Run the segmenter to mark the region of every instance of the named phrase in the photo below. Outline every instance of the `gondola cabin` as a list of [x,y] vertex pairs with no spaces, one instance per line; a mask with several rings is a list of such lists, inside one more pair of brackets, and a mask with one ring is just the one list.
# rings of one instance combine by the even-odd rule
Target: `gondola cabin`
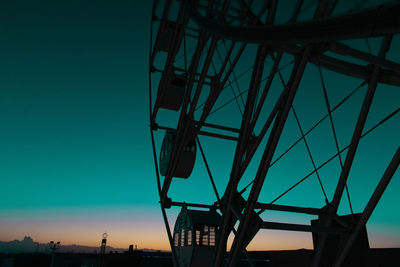
[[179,262],[174,261],[174,267],[205,267],[212,266],[215,255],[217,238],[219,234],[221,215],[214,211],[210,211],[190,210],[184,207],[181,211],[177,218],[174,230],[173,239],[173,243],[177,256],[177,261]]
[[177,25],[175,22],[166,20],[168,21],[163,21],[160,26],[160,29],[157,36],[155,47],[156,51],[170,52],[170,51],[173,47],[174,42],[175,38],[175,34],[177,29]]
[[186,88],[186,78],[181,75],[171,74],[171,77],[165,78],[160,82],[159,87],[157,94],[157,98],[159,99],[160,107],[166,109],[175,111],[179,110],[183,102],[184,97]]
[[[172,175],[174,177],[185,178],[189,177],[193,169],[196,157],[196,142],[194,138],[191,138],[185,142],[183,149],[178,160],[177,165]],[[162,144],[160,155],[160,172],[164,177],[167,173],[171,158],[174,145],[176,141],[176,131],[171,130],[167,130],[164,137]]]

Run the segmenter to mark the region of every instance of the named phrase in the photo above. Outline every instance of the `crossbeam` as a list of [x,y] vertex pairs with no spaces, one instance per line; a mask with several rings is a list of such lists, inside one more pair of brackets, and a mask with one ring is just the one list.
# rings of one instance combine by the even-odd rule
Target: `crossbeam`
[[316,208],[302,207],[291,206],[263,203],[257,202],[255,205],[255,209],[272,210],[288,212],[302,213],[306,214],[317,215],[321,214],[321,209]]
[[315,226],[298,224],[282,223],[265,221],[262,224],[261,228],[263,229],[276,230],[297,231],[302,232],[311,232],[332,233],[340,233],[340,231],[335,229],[332,229],[327,227]]

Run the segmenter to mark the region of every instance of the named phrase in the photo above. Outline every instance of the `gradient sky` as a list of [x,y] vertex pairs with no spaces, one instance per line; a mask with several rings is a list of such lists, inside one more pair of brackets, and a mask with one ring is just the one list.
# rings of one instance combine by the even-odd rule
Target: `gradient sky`
[[[140,248],[168,249],[169,245],[159,209],[148,125],[148,59],[151,1],[95,1],[72,0],[66,1],[15,1],[7,0],[0,3],[0,201],[0,241],[22,239],[25,234],[42,243],[55,240],[65,244],[76,244],[98,246],[104,231],[109,233],[108,244],[115,247],[126,247],[134,242]],[[400,120],[397,116],[363,140],[356,158],[357,166],[351,173],[354,178],[349,184],[356,210],[361,212],[366,203],[365,196],[370,195],[399,144]],[[371,246],[380,247],[400,247],[400,215],[398,207],[400,182],[398,170],[368,225]],[[170,189],[173,200],[210,202],[215,201],[199,156],[191,180],[177,180]],[[230,141],[215,142],[213,138],[200,138],[221,194],[229,176],[234,146]],[[321,92],[315,95],[312,90],[321,89],[313,81],[314,74],[311,69],[305,79],[294,104],[307,130],[324,112]],[[264,231],[250,244],[252,249],[312,248],[311,235],[287,233],[276,231]],[[272,176],[294,176],[288,183],[273,183],[262,192],[261,198],[269,200],[303,175],[296,167],[308,166],[304,174],[311,170],[308,158],[298,160],[299,152],[292,152],[271,171]],[[399,106],[399,88],[382,86],[378,89],[366,127],[368,129]],[[353,125],[360,102],[365,92],[365,88],[354,96],[336,116],[339,130],[339,140],[342,147],[349,143],[349,125]],[[314,180],[295,191],[280,203],[314,206],[321,206],[323,198],[311,199],[310,194],[319,190]],[[333,106],[360,81],[346,78],[346,87],[340,85],[342,81],[327,71],[326,75],[335,89],[331,96]],[[335,149],[331,142],[329,151],[317,149],[321,144],[325,144],[326,129],[322,127],[314,135],[309,144],[321,164]],[[290,114],[277,154],[300,136]],[[240,122],[239,117],[229,120],[238,113],[233,104],[212,117],[216,121],[224,120],[235,127]],[[339,170],[336,166],[330,165],[320,171],[331,191]],[[310,218],[270,212],[270,218],[305,222]],[[170,214],[172,226],[179,209],[171,209]],[[400,57],[392,48],[390,58],[399,63]],[[169,118],[172,113],[160,111],[160,120]],[[163,132],[157,133],[158,148],[161,143]],[[253,176],[245,174],[242,187]],[[399,47],[400,43],[397,36],[392,47]],[[221,102],[232,97],[228,93]],[[341,207],[341,212],[346,213],[346,207]]]

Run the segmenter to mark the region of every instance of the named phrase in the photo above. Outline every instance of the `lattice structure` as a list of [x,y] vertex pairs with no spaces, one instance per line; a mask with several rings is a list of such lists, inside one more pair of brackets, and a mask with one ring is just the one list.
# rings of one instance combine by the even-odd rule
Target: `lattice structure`
[[[258,1],[244,0],[176,1],[154,1],[152,19],[151,42],[149,61],[150,105],[150,127],[161,207],[176,266],[183,265],[176,246],[194,246],[201,243],[193,228],[180,234],[182,227],[172,235],[166,210],[172,207],[183,207],[184,213],[191,209],[200,209],[220,214],[221,218],[211,245],[215,247],[214,266],[236,266],[246,248],[262,229],[308,232],[313,233],[314,251],[313,266],[343,266],[363,255],[363,250],[355,251],[354,246],[369,248],[365,225],[398,167],[400,159],[399,137],[394,132],[399,123],[400,99],[400,53],[393,47],[400,46],[400,3],[391,1],[370,1],[363,5],[357,2],[336,0],[305,1]],[[382,149],[383,171],[369,173],[375,186],[365,194],[363,203],[352,203],[351,192],[359,194],[360,178],[351,183],[352,173],[375,163],[357,158],[360,153],[375,154],[374,144],[383,137],[387,139]],[[201,160],[215,196],[214,201],[207,197],[191,202],[186,199],[175,200],[173,194],[177,192],[178,198],[184,198],[197,192],[185,194],[178,189],[171,193],[173,182],[189,184],[193,176],[199,177],[197,170]],[[268,220],[268,214],[274,211],[311,215],[310,223],[302,224]],[[222,150],[230,151],[226,157],[218,158],[206,154],[219,152],[217,142],[223,142]],[[299,193],[298,202],[287,204],[284,197],[295,190]],[[212,167],[227,168],[226,176],[215,175]],[[373,105],[381,101],[386,103],[384,112]],[[302,207],[302,199],[307,199],[312,207]],[[301,186],[313,183],[308,191]],[[162,144],[157,134],[165,135]],[[228,236],[232,236],[232,244],[228,246]],[[380,131],[373,139],[369,137]]]

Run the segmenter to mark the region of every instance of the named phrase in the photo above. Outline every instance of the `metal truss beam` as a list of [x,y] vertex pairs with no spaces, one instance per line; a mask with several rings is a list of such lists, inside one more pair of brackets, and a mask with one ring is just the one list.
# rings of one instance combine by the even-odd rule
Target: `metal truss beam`
[[[371,69],[369,66],[365,66],[340,60],[333,57],[321,54],[317,54],[309,58],[309,62],[315,65],[319,65],[324,68],[331,70],[335,72],[354,77],[359,78],[366,80],[371,76]],[[381,69],[378,78],[378,82],[384,84],[400,86],[400,77],[399,70],[394,71],[390,69]],[[303,48],[295,45],[281,45],[272,47],[275,51],[280,51],[295,55],[295,56],[301,54]]]
[[237,144],[229,182],[225,192],[226,200],[222,209],[223,212],[221,232],[217,245],[216,257],[214,266],[222,266],[226,249],[226,244],[228,236],[231,230],[231,225],[233,218],[231,208],[231,206],[235,198],[235,194],[238,182],[240,178],[242,159],[248,145],[251,133],[251,119],[255,103],[256,96],[259,90],[265,60],[267,51],[266,47],[260,46],[258,48],[249,88],[245,109],[242,120],[240,129],[239,140]]
[[249,196],[247,202],[247,204],[243,213],[243,220],[239,223],[238,233],[235,237],[231,250],[232,256],[229,266],[231,267],[235,266],[237,260],[240,253],[247,245],[245,242],[247,229],[251,223],[251,216],[254,211],[254,207],[259,195],[269,168],[271,161],[279,140],[291,106],[298,87],[310,55],[312,51],[312,47],[306,47],[302,56],[296,60],[288,85],[288,91],[285,97],[285,100],[281,109],[277,116],[263,155]]
[[311,232],[330,233],[341,233],[337,230],[321,226],[302,225],[300,224],[281,223],[264,221],[262,224],[261,228],[263,229],[276,230],[295,231],[302,232]]
[[[278,69],[283,53],[279,52],[277,57],[276,57],[274,61],[274,65],[272,67],[270,74],[264,87],[264,89],[260,97],[260,99],[257,105],[256,111],[254,113],[252,120],[251,127],[253,131],[255,126],[257,122],[262,108],[264,104],[266,98],[271,86],[276,73],[277,73]],[[271,114],[273,113],[275,112],[271,112]]]
[[[358,146],[371,105],[378,83],[378,79],[380,70],[380,66],[374,66],[373,69],[372,74],[368,82],[368,89],[366,93],[352,137],[348,152],[347,151],[346,157],[333,198],[328,207],[328,218],[325,224],[328,228],[331,226],[333,219],[336,215],[347,181]],[[313,267],[319,266],[327,240],[327,235],[324,234],[320,236],[312,264]],[[392,39],[392,35],[387,35],[382,44],[379,56],[383,58],[388,50]]]
[[231,136],[225,135],[214,133],[203,131],[198,131],[197,133],[201,135],[212,137],[223,139],[234,141],[238,141],[238,137]]
[[[206,74],[206,79],[210,80],[209,81],[205,81],[204,84],[209,85],[211,85],[211,81],[214,77],[215,76],[207,75]],[[180,67],[174,66],[174,70],[178,72],[185,73],[186,71],[185,69]],[[198,77],[202,74],[197,72],[193,74],[196,77],[194,81],[196,82],[200,81],[198,79]],[[162,72],[164,71],[156,68],[153,68],[152,71],[155,72]]]
[[340,267],[343,263],[352,246],[359,234],[362,229],[367,222],[379,201],[394,174],[398,167],[400,162],[400,148],[399,146],[390,163],[370,199],[367,204],[361,216],[344,247],[336,261],[334,267]]
[[345,186],[355,155],[362,133],[373,98],[376,90],[377,84],[377,77],[379,72],[379,68],[374,69],[374,74],[371,78],[361,111],[356,125],[350,145],[343,167],[333,198],[331,205],[332,212],[336,213],[344,190]]
[[[371,78],[368,88],[356,126],[354,130],[352,139],[346,157],[342,170],[334,195],[333,199],[329,206],[329,214],[328,219],[325,225],[330,228],[333,218],[336,214],[347,180],[354,158],[361,136],[364,126],[372,101],[376,89],[377,83],[377,79],[379,71],[379,67],[375,67],[374,75]],[[318,267],[323,253],[323,251],[327,241],[327,235],[321,235],[318,243],[318,247],[315,248],[315,252],[313,261],[312,266]]]
[[[343,168],[335,191],[331,205],[331,211],[335,213],[337,211],[349,173],[362,133],[371,105],[376,89],[378,82],[378,78],[380,69],[379,66],[374,66],[372,74],[369,80],[368,88],[360,113],[356,126],[354,130],[348,153],[347,153]],[[387,36],[384,41],[381,48],[380,57],[383,59],[389,47],[393,36]]]
[[178,202],[172,201],[171,204],[171,206],[186,207],[192,207],[201,208],[205,208],[209,209],[213,207],[212,205],[202,204],[192,203],[182,202]]
[[218,74],[217,78],[218,80],[216,86],[212,88],[204,106],[203,110],[198,123],[200,127],[204,122],[208,116],[217,99],[224,87],[231,73],[232,73],[246,46],[247,45],[243,44],[237,53],[233,61],[230,65],[230,67],[225,75],[225,77],[222,81],[222,82],[219,81],[220,77]]
[[390,69],[396,72],[400,72],[400,64],[386,59],[381,57],[366,53],[362,51],[352,48],[349,46],[336,42],[332,42],[327,45],[327,49],[331,51],[339,54],[346,55],[359,59],[363,60],[369,63],[369,64],[373,64],[381,67],[385,67]]
[[271,210],[289,212],[301,213],[313,215],[317,215],[321,214],[321,209],[317,208],[301,207],[282,205],[273,204],[263,203],[258,202],[254,205],[255,209]]
[[395,3],[383,5],[371,10],[329,18],[324,18],[317,20],[295,24],[269,25],[258,27],[254,26],[240,27],[223,24],[207,18],[203,16],[190,4],[188,0],[181,0],[186,12],[202,27],[213,33],[228,39],[243,41],[250,43],[273,44],[302,43],[308,43],[359,38],[376,37],[400,32],[400,22],[397,17],[400,12],[400,3]]
[[287,93],[287,90],[283,90],[280,97],[279,98],[276,102],[267,120],[259,134],[255,139],[253,144],[249,147],[244,160],[242,164],[241,172],[242,176],[246,169],[255,153],[257,149],[271,125],[274,120],[279,112],[279,111]]
[[[203,131],[196,131],[196,133],[200,135],[212,137],[228,140],[234,141],[238,141],[238,137],[226,135],[211,132]],[[158,129],[169,130],[175,130],[174,128],[163,126],[153,126]]]
[[215,194],[217,201],[218,204],[221,204],[221,199],[218,192],[216,185],[207,161],[206,158],[205,154],[202,147],[199,139],[197,135],[196,138],[195,138],[201,153],[207,172],[209,176],[210,181]]
[[[202,126],[206,127],[213,128],[221,130],[229,131],[231,132],[240,133],[240,129],[231,127],[223,126],[224,125],[219,125],[208,123],[203,122],[202,125]],[[200,122],[196,121],[194,121],[194,123],[196,126],[200,124]]]

